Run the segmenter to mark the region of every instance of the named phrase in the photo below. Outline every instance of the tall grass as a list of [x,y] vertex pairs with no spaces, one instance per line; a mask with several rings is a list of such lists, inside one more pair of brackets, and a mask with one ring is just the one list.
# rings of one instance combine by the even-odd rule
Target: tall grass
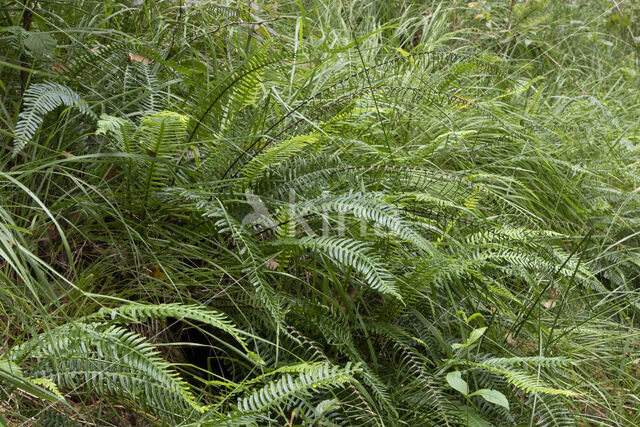
[[621,425],[638,425],[638,312],[640,198],[638,96],[639,7],[633,1],[553,2],[292,1],[249,6],[241,1],[16,1],[0,6],[0,178],[0,323],[3,333],[0,354],[0,423],[11,425]]

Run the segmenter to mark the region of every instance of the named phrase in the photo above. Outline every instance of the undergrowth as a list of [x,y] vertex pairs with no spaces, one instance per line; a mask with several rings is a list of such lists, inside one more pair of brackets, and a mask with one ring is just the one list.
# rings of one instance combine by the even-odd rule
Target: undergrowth
[[640,425],[638,297],[640,248],[639,95],[640,7],[633,1],[479,1],[288,1],[262,5],[244,2],[168,0],[6,1],[0,8],[0,321],[3,333],[0,354],[0,425],[497,425]]

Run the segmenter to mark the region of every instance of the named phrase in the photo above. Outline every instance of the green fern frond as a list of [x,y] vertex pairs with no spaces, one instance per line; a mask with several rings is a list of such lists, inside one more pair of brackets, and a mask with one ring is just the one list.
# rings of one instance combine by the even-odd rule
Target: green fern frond
[[316,144],[320,139],[317,134],[310,134],[308,135],[300,135],[279,143],[270,146],[265,150],[256,156],[243,166],[239,173],[243,176],[246,183],[251,182],[263,176],[268,170],[277,166],[300,152],[308,146]]
[[141,98],[139,102],[142,111],[148,115],[159,112],[164,108],[164,103],[161,95],[158,91],[158,79],[154,72],[153,68],[151,64],[135,63],[127,65],[124,74],[124,91],[138,91],[142,90]]
[[315,199],[306,203],[307,207],[302,209],[303,212],[310,210],[321,213],[331,211],[339,213],[348,213],[357,218],[375,222],[389,230],[398,237],[411,243],[416,247],[428,254],[433,253],[434,249],[432,245],[423,237],[419,233],[415,231],[409,223],[399,215],[398,211],[394,206],[377,199],[374,193],[365,194],[359,193],[349,194],[349,195],[326,198]]
[[362,275],[365,281],[371,288],[376,290],[383,294],[389,295],[402,300],[402,298],[392,278],[393,276],[383,267],[381,262],[367,249],[365,243],[345,238],[308,236],[298,239],[286,239],[271,243],[276,246],[286,246],[312,250],[320,255],[325,255],[339,264],[353,268]]
[[129,120],[104,114],[100,116],[100,117],[97,123],[96,135],[106,135],[112,137],[116,149],[125,153],[133,153],[137,129],[135,124]]
[[278,323],[284,319],[280,301],[271,285],[268,282],[264,272],[267,260],[262,253],[256,240],[246,227],[229,213],[222,202],[216,199],[212,202],[201,201],[198,205],[198,209],[204,210],[202,216],[215,219],[215,225],[221,233],[229,233],[233,239],[238,248],[239,254],[242,258],[243,262],[243,270],[247,279],[254,288],[269,312]]
[[156,159],[166,159],[176,154],[177,150],[185,140],[189,118],[188,116],[168,111],[165,111],[145,116],[142,119],[140,130],[141,134],[141,143],[148,155],[155,159],[148,161],[148,164],[144,186],[145,195],[144,200],[146,201],[150,195],[151,189],[160,187],[169,173],[168,164],[164,162],[156,161]]
[[247,333],[237,328],[233,323],[224,313],[204,307],[174,303],[158,304],[148,304],[132,303],[111,308],[105,306],[95,313],[85,317],[86,321],[97,319],[101,319],[112,322],[143,322],[150,319],[165,319],[169,317],[176,318],[180,320],[189,320],[209,325],[222,330],[230,335],[240,344],[252,361],[264,364],[256,354],[250,351],[246,343],[245,337]]
[[259,389],[249,393],[244,397],[238,400],[236,404],[238,410],[244,413],[251,412],[260,412],[273,406],[287,402],[293,398],[300,398],[320,389],[334,387],[343,387],[345,383],[354,381],[353,374],[359,372],[359,366],[348,363],[343,367],[333,366],[326,364],[310,367],[296,377],[286,374],[278,380],[270,383]]
[[482,363],[493,366],[524,366],[559,367],[573,364],[572,361],[563,357],[548,357],[542,356],[520,357],[513,356],[515,357],[503,358],[489,358],[482,361]]
[[173,417],[174,410],[183,414],[187,406],[198,412],[204,412],[206,408],[198,404],[189,386],[172,367],[170,363],[159,357],[156,349],[145,341],[144,337],[118,326],[110,326],[98,323],[82,323],[78,322],[60,326],[48,332],[43,333],[9,352],[7,356],[19,363],[27,358],[37,360],[30,370],[31,378],[44,383],[50,380],[62,388],[68,388],[73,391],[85,388],[99,393],[127,397],[131,404],[140,404]]
[[224,128],[231,116],[239,111],[257,96],[256,88],[260,83],[264,70],[270,66],[281,62],[286,55],[274,55],[272,51],[265,48],[247,60],[243,67],[231,73],[202,98],[198,102],[195,106],[193,115],[198,119],[190,135],[189,142],[193,139],[202,123],[206,122],[211,125],[209,132],[217,132]]
[[579,393],[568,390],[553,388],[540,384],[539,380],[526,373],[523,372],[501,367],[497,365],[485,363],[481,363],[464,360],[448,360],[452,365],[465,366],[472,369],[480,369],[499,374],[504,376],[507,381],[515,387],[528,393],[543,393],[556,395],[573,396],[581,395]]
[[46,378],[40,377],[42,378],[36,378],[30,379],[30,382],[36,385],[38,385],[46,389],[61,399],[64,399],[64,395],[60,391],[56,383],[49,379],[50,378]]
[[86,102],[76,92],[65,86],[57,83],[50,82],[46,83],[34,84],[25,91],[23,104],[25,109],[20,113],[18,122],[16,125],[14,146],[12,152],[14,157],[23,150],[26,144],[30,142],[42,123],[46,114],[51,111],[63,105],[69,107],[77,108],[81,113],[89,116],[93,119],[96,119],[96,115],[90,110]]

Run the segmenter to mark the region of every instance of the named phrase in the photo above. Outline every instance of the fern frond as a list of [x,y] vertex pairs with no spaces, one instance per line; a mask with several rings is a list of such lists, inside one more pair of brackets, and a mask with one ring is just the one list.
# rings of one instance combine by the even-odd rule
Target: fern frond
[[285,403],[294,397],[299,397],[307,395],[311,392],[319,389],[331,387],[343,387],[346,382],[354,381],[353,374],[359,372],[359,366],[348,363],[343,367],[333,366],[326,364],[315,366],[310,366],[296,377],[286,374],[278,380],[270,383],[259,389],[249,393],[244,397],[237,401],[236,406],[240,412],[260,412],[275,405]]
[[559,367],[573,364],[572,361],[563,357],[547,357],[543,356],[521,357],[517,357],[504,358],[489,358],[482,361],[485,364],[495,366],[524,366]]
[[264,49],[246,61],[243,67],[230,74],[201,99],[199,99],[193,115],[198,119],[190,135],[189,142],[195,136],[200,126],[205,120],[212,125],[210,131],[215,132],[223,128],[232,114],[241,110],[244,105],[256,97],[256,86],[260,84],[262,74],[267,67],[282,61],[283,55],[274,55],[269,49]]
[[375,193],[355,193],[343,196],[315,199],[306,203],[306,207],[302,207],[302,213],[309,210],[321,213],[326,212],[348,213],[357,218],[375,222],[389,230],[398,237],[411,243],[416,247],[428,254],[433,253],[434,249],[432,245],[423,237],[419,233],[415,231],[409,223],[399,215],[398,211],[394,206],[377,199]]
[[12,153],[14,157],[23,150],[26,144],[30,142],[42,123],[46,114],[51,111],[63,105],[76,108],[83,114],[90,116],[91,119],[96,119],[96,115],[92,112],[85,101],[76,92],[65,86],[57,83],[49,82],[47,83],[33,84],[25,91],[23,103],[24,109],[20,114],[18,122],[16,125],[16,136]]
[[282,313],[281,304],[272,287],[268,282],[265,276],[264,272],[267,259],[262,253],[254,237],[243,224],[231,215],[220,200],[217,199],[212,202],[201,202],[197,208],[204,210],[202,216],[215,219],[215,224],[221,233],[230,233],[235,243],[238,247],[239,253],[243,261],[243,272],[262,300],[269,312],[277,322],[281,322],[284,318]]
[[270,146],[243,166],[239,173],[240,175],[244,176],[245,182],[251,182],[263,176],[268,170],[277,166],[303,150],[307,146],[315,144],[320,140],[318,134],[310,134],[308,135],[300,135],[274,145]]
[[86,320],[102,319],[106,321],[115,322],[143,322],[150,319],[165,319],[169,317],[176,318],[180,320],[189,320],[212,326],[221,330],[229,334],[240,344],[252,361],[260,363],[264,363],[257,355],[249,350],[245,338],[248,334],[235,326],[224,313],[204,307],[174,303],[158,304],[149,304],[131,303],[112,308],[108,307],[103,307],[95,313],[85,317]]
[[97,123],[96,135],[106,135],[112,137],[116,149],[125,153],[134,153],[135,134],[137,130],[136,125],[132,122],[126,119],[102,114]]
[[118,326],[110,326],[99,323],[82,323],[78,322],[64,325],[39,335],[9,352],[7,356],[18,362],[22,362],[26,358],[32,358],[37,361],[30,370],[31,377],[43,382],[52,381],[60,387],[75,390],[86,388],[99,393],[125,397],[133,404],[141,404],[172,418],[176,412],[184,414],[186,407],[202,413],[207,409],[198,403],[189,386],[172,367],[170,363],[159,357],[156,349],[145,341],[144,337]]
[[[166,159],[177,152],[178,147],[183,143],[186,136],[187,127],[189,120],[188,116],[168,111],[164,111],[143,117],[140,130],[142,135],[141,142],[142,146],[151,157],[161,159]],[[166,178],[169,172],[167,163],[154,160],[149,160],[144,187],[145,196],[144,199],[147,200],[152,188],[158,188]]]
[[473,369],[482,369],[491,372],[503,375],[508,382],[517,388],[528,393],[543,393],[556,395],[573,396],[581,395],[579,393],[568,390],[553,388],[540,384],[539,380],[526,373],[485,363],[481,363],[464,360],[449,360],[453,365],[464,366]]
[[353,268],[362,275],[366,283],[372,288],[384,294],[403,300],[392,278],[393,276],[383,267],[381,262],[367,249],[365,243],[345,238],[325,237],[319,237],[309,236],[298,239],[285,239],[271,243],[276,246],[286,246],[312,250],[320,255],[325,255],[339,264]]
[[166,103],[162,102],[162,97],[157,88],[158,84],[158,79],[154,72],[151,64],[145,64],[137,62],[127,65],[124,74],[124,91],[130,91],[143,90],[140,101],[141,111],[148,115],[160,112]]

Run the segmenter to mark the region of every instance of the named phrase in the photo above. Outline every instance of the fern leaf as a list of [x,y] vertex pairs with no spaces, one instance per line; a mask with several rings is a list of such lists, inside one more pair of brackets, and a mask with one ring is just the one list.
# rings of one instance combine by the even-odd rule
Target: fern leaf
[[159,188],[168,174],[168,163],[154,160],[157,159],[166,159],[176,152],[178,147],[184,140],[186,136],[187,126],[189,120],[188,116],[168,111],[164,111],[146,116],[142,118],[141,132],[142,136],[141,143],[146,152],[155,159],[149,162],[144,188],[146,201],[148,198],[152,187]]
[[84,100],[75,92],[66,86],[50,82],[32,85],[25,91],[24,98],[24,110],[20,113],[19,120],[16,126],[16,138],[12,153],[14,157],[23,150],[27,143],[31,141],[33,137],[42,123],[46,114],[54,109],[63,105],[76,108],[82,113],[95,119],[96,115],[91,111]]
[[308,135],[300,135],[274,145],[271,145],[265,150],[251,160],[240,170],[240,174],[244,176],[246,182],[250,182],[263,176],[268,170],[277,166],[303,150],[307,146],[317,143],[319,139],[318,134],[310,134]]
[[134,135],[136,131],[136,127],[134,123],[126,119],[116,117],[103,114],[98,121],[96,132],[97,135],[107,135],[112,137],[117,150],[127,153],[133,153],[133,143]]
[[574,396],[581,395],[579,393],[568,390],[552,388],[542,384],[535,378],[528,374],[523,372],[501,367],[486,363],[481,363],[462,360],[451,360],[449,361],[456,365],[466,366],[470,368],[481,369],[491,372],[503,375],[510,384],[528,393],[543,393],[555,395]]
[[235,338],[238,343],[242,346],[251,359],[264,364],[255,353],[251,352],[246,343],[245,337],[247,333],[237,328],[228,318],[224,313],[204,307],[200,307],[193,305],[184,305],[176,303],[158,304],[146,304],[132,303],[112,308],[104,307],[95,313],[84,318],[85,320],[98,319],[122,322],[134,322],[145,321],[149,319],[165,319],[168,317],[176,318],[181,320],[186,319],[209,325],[222,330]]
[[395,207],[382,201],[377,200],[373,194],[371,195],[357,193],[348,195],[331,198],[318,199],[308,202],[309,209],[317,212],[332,211],[340,213],[350,213],[355,217],[375,222],[388,229],[397,236],[409,242],[426,253],[433,253],[434,248],[427,240],[416,232],[407,221],[402,218],[398,213]]
[[329,363],[316,366],[310,367],[296,377],[286,374],[278,380],[270,383],[259,389],[249,393],[238,401],[236,405],[241,412],[260,412],[275,405],[285,402],[292,398],[307,395],[310,391],[330,387],[343,387],[346,382],[353,381],[352,375],[359,370],[358,365],[354,365],[347,363],[344,368],[330,365]]
[[73,390],[84,387],[99,393],[128,397],[134,403],[172,417],[174,413],[170,408],[174,408],[177,413],[185,413],[185,408],[191,408],[198,412],[204,412],[206,408],[198,404],[188,385],[171,366],[168,362],[158,356],[158,351],[141,336],[118,326],[110,326],[98,323],[82,323],[78,322],[64,325],[39,335],[30,341],[10,351],[7,356],[19,362],[27,357],[37,361],[31,372],[31,381],[35,380],[48,385],[50,380],[62,388],[69,388]]
[[362,275],[366,283],[372,288],[384,294],[389,295],[402,300],[402,297],[398,291],[396,286],[393,282],[392,275],[383,267],[381,262],[369,251],[366,248],[364,243],[349,239],[344,238],[326,237],[305,237],[300,239],[284,239],[273,243],[273,245],[291,246],[311,250],[320,254],[325,255],[339,264],[353,268]]
[[203,216],[216,219],[215,224],[221,233],[230,233],[239,249],[239,253],[243,260],[243,271],[246,277],[255,289],[271,315],[279,324],[283,319],[283,315],[280,301],[271,285],[268,282],[264,273],[266,259],[262,254],[255,239],[243,224],[233,217],[229,213],[223,204],[219,199],[214,202],[201,203],[198,207],[205,210]]

